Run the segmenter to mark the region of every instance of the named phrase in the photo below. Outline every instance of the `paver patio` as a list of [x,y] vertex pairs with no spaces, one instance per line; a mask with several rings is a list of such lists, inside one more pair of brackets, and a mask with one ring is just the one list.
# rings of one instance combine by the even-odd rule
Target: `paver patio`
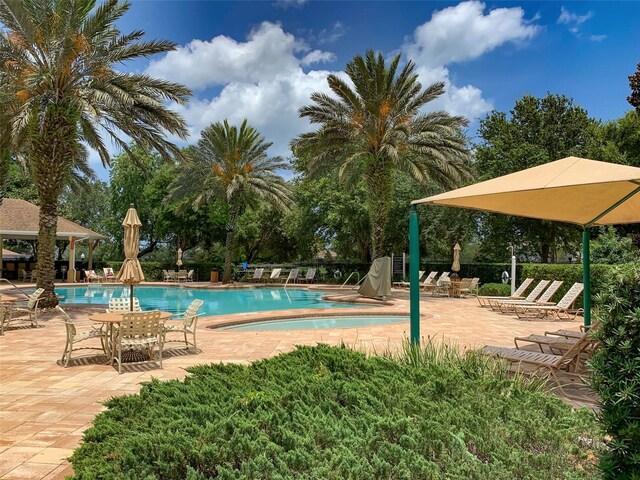
[[[179,344],[170,344],[165,354],[162,371],[152,364],[129,365],[120,376],[115,367],[105,364],[106,357],[75,357],[66,369],[57,364],[65,345],[65,327],[59,316],[43,315],[42,328],[35,329],[28,326],[11,328],[0,339],[0,479],[62,479],[73,472],[65,460],[79,444],[84,430],[88,428],[95,415],[103,409],[102,403],[110,397],[139,391],[139,383],[153,378],[172,379],[185,377],[184,369],[190,365],[217,362],[246,363],[292,350],[295,345],[325,343],[334,345],[342,343],[370,352],[397,349],[408,335],[408,323],[339,329],[275,331],[229,331],[206,328],[220,322],[220,317],[201,318],[198,328],[198,345],[201,352],[195,355]],[[512,347],[514,336],[561,328],[578,330],[579,322],[524,321],[479,307],[475,299],[436,298],[423,296],[421,300],[421,312],[426,315],[421,322],[421,332],[424,337],[442,339],[459,344],[463,348],[472,348],[489,344]],[[408,304],[406,292],[399,292],[395,306],[380,307],[381,311],[408,315]],[[86,307],[67,310],[74,319],[86,318],[89,312],[104,311],[104,307]],[[266,318],[271,316],[267,311],[261,313],[230,315],[224,318]],[[335,309],[327,310],[295,310],[295,315],[335,313]]]

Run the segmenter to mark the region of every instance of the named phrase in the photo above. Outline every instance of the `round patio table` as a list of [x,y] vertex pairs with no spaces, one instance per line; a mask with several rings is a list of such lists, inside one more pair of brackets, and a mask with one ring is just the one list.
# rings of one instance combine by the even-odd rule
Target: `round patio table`
[[[103,323],[107,326],[108,342],[107,350],[110,358],[110,364],[113,364],[113,356],[111,351],[113,343],[114,325],[121,323],[125,314],[130,313],[139,313],[141,312],[120,311],[118,312],[96,313],[89,316],[89,320],[99,323]],[[172,317],[174,313],[168,312],[160,311],[160,320],[163,321]]]
[[24,300],[13,296],[0,295],[0,303],[10,303],[22,301]]

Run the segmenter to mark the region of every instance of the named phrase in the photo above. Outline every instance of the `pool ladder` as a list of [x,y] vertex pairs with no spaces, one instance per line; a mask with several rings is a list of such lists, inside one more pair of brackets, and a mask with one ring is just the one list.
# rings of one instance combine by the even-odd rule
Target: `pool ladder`
[[358,271],[352,271],[340,288],[344,288],[347,283],[354,274],[357,275],[358,280],[357,283],[350,289],[352,290],[358,285],[359,285],[361,281],[360,276]]
[[14,283],[7,279],[2,277],[0,277],[0,281],[7,283],[10,285],[15,289],[19,291],[26,296],[29,297],[29,295],[16,285]]

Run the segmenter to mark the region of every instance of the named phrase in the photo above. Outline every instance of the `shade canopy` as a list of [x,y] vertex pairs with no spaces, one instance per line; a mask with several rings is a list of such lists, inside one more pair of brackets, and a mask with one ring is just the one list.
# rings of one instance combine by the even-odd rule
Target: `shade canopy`
[[126,285],[134,285],[144,281],[144,276],[139,262],[137,256],[139,252],[140,231],[141,223],[135,208],[132,205],[128,210],[124,220],[122,224],[124,228],[124,249],[125,259],[121,268],[118,274],[117,279]]
[[413,201],[412,204],[433,204],[465,208],[532,218],[550,220],[589,226],[623,224],[640,222],[640,168],[574,157],[573,156],[437,195]]

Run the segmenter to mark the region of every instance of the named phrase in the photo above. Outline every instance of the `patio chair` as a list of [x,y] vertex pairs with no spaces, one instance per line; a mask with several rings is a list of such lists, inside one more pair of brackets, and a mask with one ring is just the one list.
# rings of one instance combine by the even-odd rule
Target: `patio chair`
[[247,280],[250,282],[260,282],[264,271],[264,268],[256,268],[253,275],[250,279]]
[[188,282],[193,282],[194,269],[192,269],[187,272],[187,276],[185,281]]
[[188,274],[187,270],[179,270],[177,273],[177,281],[180,282],[186,282],[187,280]]
[[0,335],[4,335],[4,331],[5,327],[9,325],[12,319],[12,313],[13,307],[9,304],[0,303]]
[[31,282],[34,280],[32,271],[28,271],[24,269],[19,269],[18,274],[18,280],[21,280],[25,282]]
[[5,322],[3,330],[8,326],[9,321],[20,320],[18,317],[28,315],[28,321],[30,321],[32,326],[38,327],[38,310],[39,312],[38,304],[41,298],[40,298],[45,289],[39,288],[32,293],[24,305],[20,305],[25,302],[18,304],[14,304],[10,320]]
[[[64,351],[61,359],[61,363],[65,368],[68,367],[72,352],[87,349],[102,350],[103,353],[106,353],[106,346],[108,342],[108,333],[103,329],[104,325],[102,323],[98,329],[94,323],[73,321],[65,311],[59,305],[55,308],[63,317],[66,329],[66,342]],[[74,345],[92,339],[99,339],[101,347],[84,347],[74,348]],[[76,328],[79,324],[86,324],[90,326],[90,329],[79,333]]]
[[[396,281],[398,282],[393,282],[393,286],[395,287],[404,288],[409,288],[410,286],[410,281]],[[420,270],[419,272],[419,276],[418,280],[421,281],[425,273],[425,271]]]
[[450,272],[444,272],[438,279],[435,284],[432,288],[428,288],[428,292],[430,289],[432,296],[439,295],[449,295],[449,292],[451,281],[449,277]]
[[301,283],[311,283],[315,282],[315,277],[317,270],[318,269],[314,267],[308,269],[305,275],[305,277],[298,280]]
[[491,346],[486,346],[479,352],[485,355],[502,359],[514,364],[526,364],[535,366],[533,374],[546,370],[552,378],[558,382],[557,372],[561,369],[565,369],[571,372],[576,370],[577,364],[581,354],[589,346],[590,340],[588,334],[584,333],[579,339],[565,351],[562,355],[534,352],[512,348],[507,348]]
[[585,310],[581,308],[573,309],[572,306],[583,291],[583,284],[576,282],[566,293],[556,305],[529,305],[515,306],[514,310],[518,318],[524,318],[528,319],[535,318],[544,318],[550,314],[559,319],[563,318],[572,320]]
[[[544,290],[550,282],[549,280],[540,280],[538,284],[534,287],[524,300],[523,300],[525,304],[531,304],[535,303],[536,299],[542,294]],[[508,305],[511,302],[519,302],[522,300],[503,300],[489,299],[488,301],[491,309],[495,311],[499,310],[502,311],[501,306],[504,302]],[[507,306],[506,311],[509,310]]]
[[164,339],[163,329],[160,319],[160,311],[155,310],[143,312],[132,312],[124,314],[122,321],[116,328],[114,335],[114,340],[111,355],[114,361],[118,361],[118,372],[122,374],[122,349],[140,349],[145,350],[149,358],[144,362],[153,362],[153,351],[157,346],[158,350],[158,363],[162,370],[163,341]]
[[[122,298],[113,298],[109,299],[109,305],[108,303],[107,313],[120,312],[126,312],[130,311],[130,297],[124,297]],[[138,312],[142,311],[139,301],[138,297],[133,297],[133,311]]]
[[[191,344],[197,354],[196,332],[198,317],[198,312],[204,303],[201,299],[194,299],[182,316],[180,324],[165,323],[164,328],[163,326],[164,343],[171,342],[182,342],[183,340],[166,340],[166,335],[172,333],[182,333],[187,350]],[[189,342],[187,338],[188,334],[193,337],[193,342]]]
[[299,269],[298,268],[295,268],[291,269],[288,276],[285,280],[285,284],[288,284],[289,282],[294,283],[297,281],[299,273]]
[[85,282],[89,283],[94,282],[99,282],[105,279],[103,278],[105,277],[100,276],[93,270],[86,270],[85,273]]
[[524,299],[523,295],[524,293],[533,281],[533,278],[526,278],[521,284],[514,292],[513,296],[478,296],[477,298],[480,305],[484,307],[489,307],[489,300],[499,300],[520,299]]
[[268,281],[275,282],[279,281],[279,279],[281,272],[282,269],[280,268],[274,268],[271,273],[269,277]]
[[[544,352],[543,346],[545,346],[553,353],[562,352],[578,341],[585,332],[584,325],[581,325],[581,331],[561,330],[553,332],[546,331],[544,335],[536,334],[525,336],[514,337],[514,342],[517,349],[521,349],[521,343],[537,344],[541,352]],[[596,323],[589,328],[589,332],[596,330],[600,326]],[[598,344],[591,336],[590,345],[595,348]]]
[[[433,292],[440,283],[447,279],[450,272],[443,272],[437,280],[434,280],[435,276],[431,277],[431,273],[422,285],[422,290],[426,292]],[[431,282],[427,283],[430,276],[431,278]]]
[[553,296],[564,282],[562,281],[553,281],[543,293],[538,298],[532,302],[529,302],[528,299],[522,300],[510,300],[498,302],[498,308],[503,313],[512,313],[516,306],[537,305],[552,305],[555,303],[550,301]]
[[170,282],[171,280],[171,275],[169,271],[165,269],[162,270],[163,278],[163,282]]
[[116,276],[113,269],[114,268],[106,267],[103,270],[103,277],[106,282],[110,282],[112,283],[116,282]]
[[178,272],[177,272],[173,270],[168,270],[169,280],[167,281],[172,282],[178,282]]
[[480,281],[480,277],[476,277],[472,278],[469,284],[466,288],[461,285],[460,288],[460,293],[462,297],[471,296],[469,295],[477,294],[477,289]]

